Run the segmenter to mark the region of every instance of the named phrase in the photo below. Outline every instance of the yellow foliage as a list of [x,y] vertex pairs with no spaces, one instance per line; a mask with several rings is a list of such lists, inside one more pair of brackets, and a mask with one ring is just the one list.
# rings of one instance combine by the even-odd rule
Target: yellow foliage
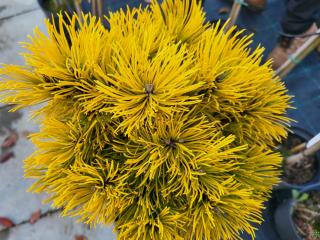
[[290,119],[284,116],[291,103],[284,84],[274,75],[269,62],[262,63],[263,48],[250,49],[251,36],[243,36],[233,28],[227,31],[219,23],[213,26],[206,25],[204,13],[197,1],[165,0],[160,5],[154,1],[148,9],[141,8],[111,13],[107,19],[111,29],[106,29],[97,17],[88,15],[68,17],[66,22],[61,14],[57,23],[46,22],[48,29],[48,37],[36,29],[29,42],[23,44],[27,51],[24,55],[26,66],[4,65],[0,72],[2,79],[0,87],[3,103],[14,104],[16,109],[42,103],[41,108],[33,114],[41,126],[40,131],[30,136],[37,149],[25,162],[25,176],[36,180],[31,190],[38,193],[47,192],[54,207],[62,208],[64,216],[77,216],[79,220],[94,226],[98,224],[114,224],[119,239],[130,240],[167,240],[240,239],[240,234],[244,231],[254,236],[253,223],[262,223],[261,213],[264,201],[268,199],[272,186],[278,182],[281,157],[271,150],[276,142],[285,137]]

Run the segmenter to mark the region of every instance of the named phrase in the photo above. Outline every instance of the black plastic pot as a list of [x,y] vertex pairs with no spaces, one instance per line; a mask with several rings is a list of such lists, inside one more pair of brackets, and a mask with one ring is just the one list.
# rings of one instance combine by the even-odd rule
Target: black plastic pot
[[[57,18],[56,13],[56,12],[52,10],[54,9],[50,9],[48,2],[50,2],[50,0],[37,0],[38,2],[38,3],[45,14],[47,18],[51,19],[52,17]],[[65,11],[69,13],[73,12],[75,10],[73,10],[71,5],[69,4],[67,5],[66,5],[64,10],[62,11]]]
[[[295,227],[292,217],[294,205],[296,204],[296,200],[292,199],[287,199],[281,204],[277,207],[275,211],[274,216],[275,227],[277,232],[281,239],[282,240],[303,240],[298,234]],[[319,190],[320,192],[320,182],[316,184],[311,185],[300,191],[300,193],[304,193],[309,192],[315,190]]]
[[[56,12],[53,12],[52,9],[48,8],[48,6],[47,2],[51,0],[37,0],[45,15],[50,21],[55,23],[55,26],[58,31],[60,31],[59,18]],[[73,10],[69,4],[68,7],[67,5],[64,12],[62,12],[62,14],[63,18],[67,24],[69,21],[69,19],[65,13],[66,13],[69,15],[71,15],[73,11]],[[69,35],[67,31],[65,31],[65,36],[66,34],[69,45],[71,45],[71,41]]]
[[274,217],[275,222],[275,226],[278,233],[282,240],[301,240],[300,236],[297,234],[292,218],[293,208],[296,200],[290,199],[284,202],[276,209]]
[[45,2],[47,1],[45,0],[38,0],[38,3],[45,14],[47,18],[50,18],[51,14],[50,10],[48,9]]
[[[300,185],[292,184],[282,181],[280,184],[275,187],[275,189],[294,189],[301,190],[307,187],[312,186],[317,183],[320,182],[320,155],[319,151],[316,155],[316,171],[314,176],[310,181]],[[311,134],[307,131],[301,128],[295,127],[294,127],[291,129],[294,135],[299,138],[304,142],[307,142],[314,136]]]

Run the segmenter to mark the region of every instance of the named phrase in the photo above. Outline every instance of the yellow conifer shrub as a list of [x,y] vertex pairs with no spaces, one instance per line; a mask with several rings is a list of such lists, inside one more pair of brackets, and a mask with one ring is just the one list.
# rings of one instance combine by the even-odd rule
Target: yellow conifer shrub
[[77,216],[80,221],[93,225],[114,223],[119,240],[167,240],[240,239],[241,231],[254,235],[253,223],[261,223],[263,203],[269,197],[272,186],[278,182],[281,156],[271,150],[276,142],[285,137],[290,120],[284,116],[291,100],[284,85],[274,74],[270,67],[270,62],[262,63],[263,48],[250,49],[251,37],[243,37],[233,28],[226,32],[219,24],[211,26],[205,23],[205,17],[200,5],[196,1],[166,0],[160,4],[153,2],[148,9],[140,8],[112,13],[107,19],[110,25],[109,31],[102,25],[101,21],[90,15],[82,15],[83,22],[76,16],[71,16],[66,23],[61,15],[58,23],[52,24],[47,20],[48,36],[36,29],[29,42],[23,44],[27,51],[24,55],[26,66],[4,65],[1,71],[2,79],[0,85],[3,102],[16,105],[14,110],[41,103],[41,109],[35,113],[41,127],[40,131],[30,136],[37,149],[25,162],[25,176],[37,179],[31,189],[35,193],[47,193],[54,207],[63,208],[63,216]]

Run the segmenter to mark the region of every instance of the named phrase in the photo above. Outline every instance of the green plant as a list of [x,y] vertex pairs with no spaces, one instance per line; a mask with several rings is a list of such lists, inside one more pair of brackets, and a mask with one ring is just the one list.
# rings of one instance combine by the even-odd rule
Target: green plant
[[298,202],[303,202],[309,199],[309,194],[307,193],[302,193],[302,194],[297,190],[293,189],[292,191],[292,195],[293,199],[294,199]]
[[304,239],[317,239],[319,236],[320,221],[319,202],[319,196],[318,191],[313,191],[306,193],[301,193],[296,190],[292,190],[292,195],[295,201],[292,210],[292,215],[295,226],[298,234]]
[[315,238],[320,238],[320,216],[317,216],[314,220],[312,225],[313,229],[313,234]]
[[275,77],[269,62],[261,64],[263,48],[250,49],[251,36],[241,37],[234,27],[227,31],[219,24],[211,26],[205,23],[205,17],[200,5],[195,1],[167,0],[160,4],[152,2],[149,9],[135,9],[113,13],[108,18],[110,30],[105,29],[99,20],[91,15],[73,16],[66,22],[60,17],[59,24],[61,31],[57,30],[54,24],[47,22],[49,37],[36,30],[31,42],[23,44],[29,52],[25,54],[26,66],[5,65],[1,70],[3,78],[0,88],[3,92],[3,102],[16,105],[13,110],[45,102],[34,115],[41,125],[40,132],[30,136],[37,149],[25,162],[25,176],[37,179],[31,190],[38,193],[45,192],[49,194],[54,207],[63,207],[63,215],[79,216],[79,220],[92,225],[114,223],[119,239],[166,239],[239,239],[240,233],[245,231],[254,236],[253,223],[260,223],[264,200],[268,199],[273,185],[279,182],[280,154],[272,151],[275,142],[286,136],[289,119],[284,116],[290,100],[286,89],[280,79]]

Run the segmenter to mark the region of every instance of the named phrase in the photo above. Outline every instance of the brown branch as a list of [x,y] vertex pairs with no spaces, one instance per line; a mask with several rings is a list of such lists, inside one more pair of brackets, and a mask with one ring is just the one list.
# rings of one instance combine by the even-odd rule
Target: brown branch
[[306,146],[306,143],[302,143],[290,149],[289,152],[293,154],[296,153],[300,152],[301,151],[305,150]]
[[78,16],[81,22],[83,22],[82,15],[82,11],[81,6],[78,0],[74,0],[73,2],[74,2],[75,9]]
[[240,13],[240,12],[242,5],[239,3],[235,1],[233,4],[230,14],[229,18],[229,22],[228,22],[226,27],[225,30],[226,31],[230,29],[233,25],[235,25],[236,22]]
[[299,208],[296,208],[296,210],[306,213],[310,214],[313,218],[314,217],[320,216],[320,213],[318,213],[312,210],[305,208],[301,207],[297,207]]
[[314,154],[319,150],[320,150],[320,140],[308,148],[301,152],[291,156],[288,157],[284,160],[289,164],[293,164],[297,163],[301,161],[306,157],[310,156]]
[[[301,46],[301,47],[297,49],[295,53],[291,55],[291,59],[289,59],[276,70],[276,75],[277,75],[281,78],[285,77],[297,64],[298,63],[303,60],[306,56],[320,45],[320,35],[315,35],[311,37]],[[318,29],[317,33],[320,33],[320,29]],[[294,59],[294,61],[291,60]]]
[[102,20],[103,14],[103,7],[102,0],[97,0],[97,5],[99,19],[100,17]]
[[92,14],[92,15],[96,15],[96,0],[92,0],[92,3],[91,8],[92,10],[91,9]]

